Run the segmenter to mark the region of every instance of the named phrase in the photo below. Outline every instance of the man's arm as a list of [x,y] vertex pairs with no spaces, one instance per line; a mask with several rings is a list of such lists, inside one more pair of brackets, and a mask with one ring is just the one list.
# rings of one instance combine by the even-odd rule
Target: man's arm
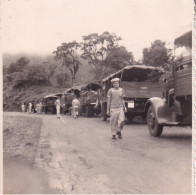
[[122,102],[124,111],[127,112],[127,109],[125,105],[124,97],[122,97]]
[[127,107],[126,109],[124,98],[125,96],[124,89],[122,89],[122,101],[124,112],[127,112]]
[[111,101],[111,90],[109,90],[107,96],[107,114],[110,115],[110,111]]

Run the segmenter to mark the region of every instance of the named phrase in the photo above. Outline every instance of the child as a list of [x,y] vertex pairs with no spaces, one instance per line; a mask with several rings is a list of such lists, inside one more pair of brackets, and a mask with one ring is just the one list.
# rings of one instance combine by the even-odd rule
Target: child
[[76,95],[72,102],[72,107],[73,115],[75,119],[78,117],[79,113],[78,110],[79,112],[80,103],[78,99],[77,100],[77,96]]

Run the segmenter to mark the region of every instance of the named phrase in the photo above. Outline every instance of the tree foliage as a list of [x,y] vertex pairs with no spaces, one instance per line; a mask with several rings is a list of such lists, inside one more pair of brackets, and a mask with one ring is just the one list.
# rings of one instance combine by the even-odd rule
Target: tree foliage
[[60,73],[56,75],[58,86],[69,87],[71,86],[69,84],[71,83],[69,82],[70,78],[69,75],[66,73]]
[[[119,41],[122,39],[114,33],[105,32],[100,35],[97,33],[93,33],[86,36],[83,36],[83,41],[81,44],[81,48],[82,52],[81,57],[86,60],[87,60],[89,64],[95,67],[95,73],[96,77],[100,77],[103,74],[107,74],[111,73],[112,70],[117,70],[129,64],[129,65],[133,63],[134,58],[132,53],[127,51],[125,47],[121,46],[119,46]],[[97,79],[99,78],[94,78]]]
[[35,66],[30,66],[28,70],[27,78],[28,82],[34,85],[49,85],[49,81],[47,75],[46,75],[44,67],[41,65],[33,65]]
[[128,52],[126,48],[123,46],[118,46],[120,47],[112,48],[108,56],[105,61],[106,65],[115,69],[123,68],[124,66],[129,65],[134,63],[134,58],[132,52]]
[[93,33],[86,36],[83,36],[83,41],[81,44],[82,55],[80,56],[89,62],[89,64],[94,65],[95,67],[105,64],[102,62],[104,62],[110,53],[112,49],[118,47],[118,42],[122,39],[113,33],[111,35],[109,32],[105,32],[100,35],[97,33]]
[[161,67],[163,68],[168,67],[168,65],[171,61],[172,57],[171,50],[167,49],[165,45],[165,42],[163,42],[160,40],[156,40],[152,43],[150,48],[144,48],[143,51],[143,63],[147,65],[149,65],[157,67]]
[[26,58],[26,57],[22,57],[18,59],[15,63],[11,63],[9,66],[7,71],[8,73],[19,72],[23,71],[24,69],[29,63],[30,62],[29,59]]
[[79,44],[75,41],[72,42],[64,43],[63,42],[61,46],[57,47],[57,50],[52,53],[55,55],[55,60],[60,60],[62,62],[62,66],[64,66],[69,69],[69,70],[71,74],[72,84],[74,83],[75,77],[80,65],[81,65],[80,61],[79,60],[77,51],[79,47]]

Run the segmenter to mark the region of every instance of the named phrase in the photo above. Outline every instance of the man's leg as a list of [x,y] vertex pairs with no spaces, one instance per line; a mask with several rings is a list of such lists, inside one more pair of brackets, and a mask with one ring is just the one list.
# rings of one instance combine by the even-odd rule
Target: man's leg
[[73,108],[73,115],[76,120],[76,108]]
[[60,118],[60,106],[58,106],[56,107],[57,111],[57,118]]
[[122,139],[121,131],[122,131],[124,124],[125,117],[123,109],[121,109],[119,110],[118,121],[118,129],[117,134],[119,139]]
[[111,108],[111,111],[110,116],[111,114],[110,119],[110,123],[111,129],[112,137],[114,140],[117,132],[118,124],[118,112],[116,110],[112,110]]

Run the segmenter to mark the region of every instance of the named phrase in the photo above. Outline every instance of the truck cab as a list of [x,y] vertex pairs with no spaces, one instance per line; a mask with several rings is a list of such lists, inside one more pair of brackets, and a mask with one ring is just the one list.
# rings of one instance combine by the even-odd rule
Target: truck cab
[[140,115],[144,117],[145,115],[145,105],[148,99],[155,96],[158,97],[162,97],[163,81],[162,83],[160,79],[164,72],[161,68],[143,65],[129,65],[131,66],[127,66],[115,73],[102,80],[101,94],[100,98],[102,119],[105,120],[107,119],[107,113],[106,115],[107,107],[107,94],[108,90],[112,87],[111,84],[111,79],[115,78],[119,78],[121,80],[120,85],[124,90],[125,94],[125,106],[127,107],[127,111],[126,115],[128,120],[131,121],[134,116]]
[[163,126],[186,126],[184,125],[192,126],[192,32],[190,31],[176,38],[174,42],[175,46],[175,59],[172,67],[172,71],[169,76],[169,77],[165,79],[166,83],[162,98],[153,97],[148,100],[145,107],[146,112],[147,116],[147,122],[149,131],[151,135],[157,137],[161,135],[163,130]]

